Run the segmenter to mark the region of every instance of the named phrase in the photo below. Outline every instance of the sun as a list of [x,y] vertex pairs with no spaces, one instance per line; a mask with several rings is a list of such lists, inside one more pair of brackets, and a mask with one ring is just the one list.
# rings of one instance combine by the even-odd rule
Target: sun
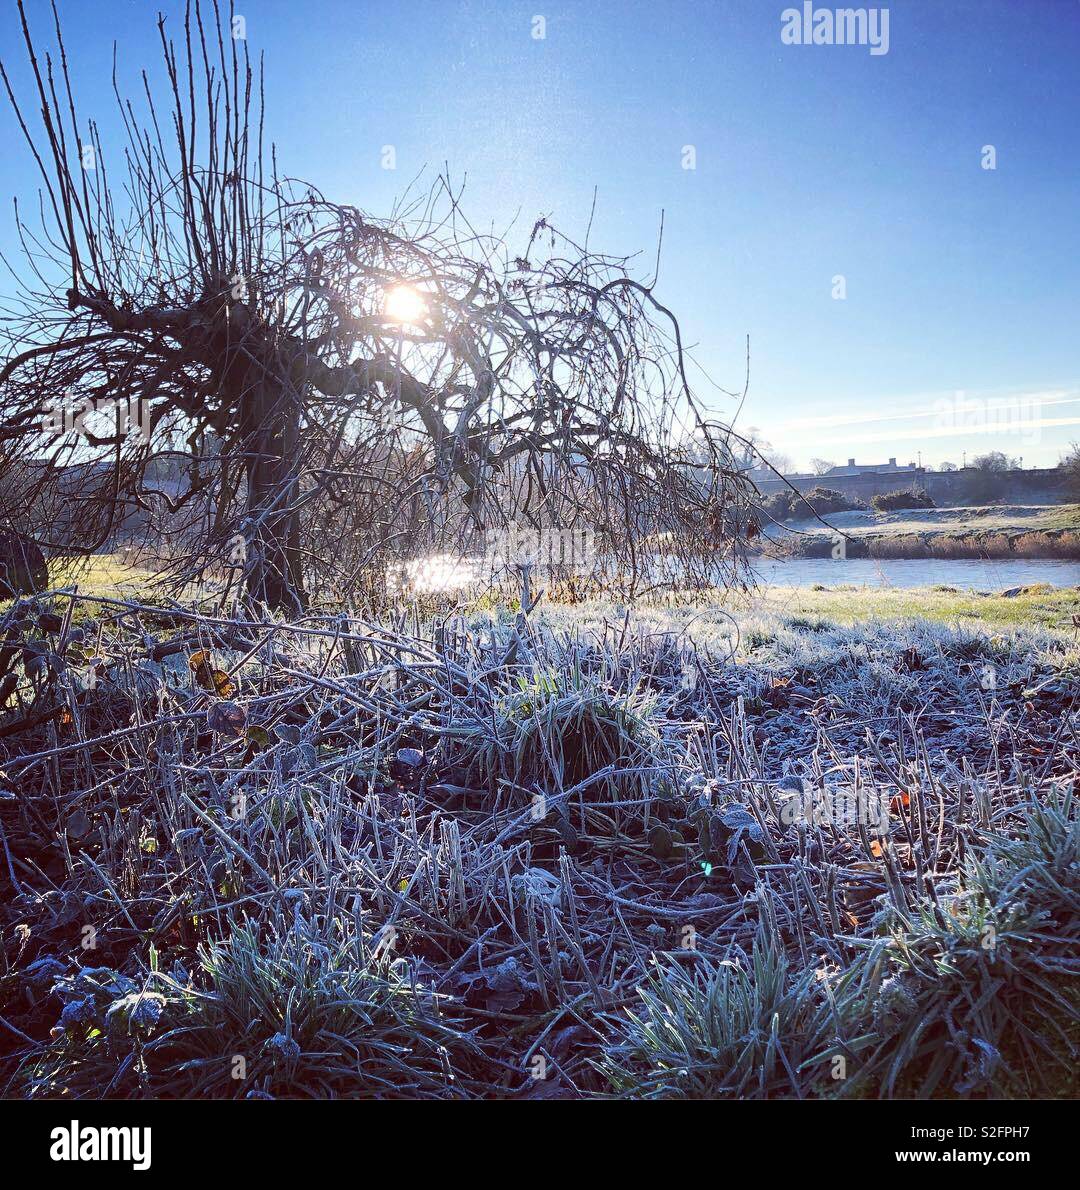
[[427,312],[427,302],[420,292],[406,284],[399,284],[389,289],[386,293],[384,303],[384,314],[392,320],[404,324],[418,325],[424,318]]

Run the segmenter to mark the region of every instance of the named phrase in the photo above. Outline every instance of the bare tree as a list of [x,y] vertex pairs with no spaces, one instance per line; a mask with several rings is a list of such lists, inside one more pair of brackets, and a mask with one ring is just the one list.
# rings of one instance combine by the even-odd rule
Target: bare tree
[[991,473],[1003,473],[1020,467],[1018,457],[1008,456],[1000,451],[992,451],[972,459],[969,468]]
[[770,440],[765,438],[758,427],[750,425],[736,441],[735,452],[743,468],[748,469],[764,467],[780,476],[795,472],[795,465],[792,457],[774,447]]
[[1080,500],[1080,443],[1073,442],[1067,452],[1063,454],[1059,462],[1059,467],[1062,473],[1064,490],[1070,499]]
[[[158,18],[166,84],[156,93],[144,73],[142,111],[113,84],[126,137],[119,189],[97,125],[78,118],[59,19],[53,9],[55,48],[41,58],[19,1],[22,31],[38,93],[29,106],[4,84],[42,178],[40,231],[18,218],[27,268],[3,324],[7,359],[0,373],[0,465],[7,480],[0,515],[51,548],[90,554],[136,522],[169,547],[161,566],[177,581],[233,566],[252,597],[279,609],[298,609],[312,589],[352,591],[392,559],[448,542],[463,548],[477,534],[515,521],[571,528],[587,522],[622,571],[643,576],[645,554],[670,553],[690,575],[697,558],[734,579],[751,487],[734,460],[732,433],[700,409],[688,386],[679,325],[648,282],[629,275],[627,260],[596,254],[562,236],[542,218],[519,252],[473,230],[447,177],[381,221],[280,174],[275,151],[264,149],[263,79],[217,6],[188,5],[179,50]],[[41,118],[37,133],[24,114],[32,105]]]
[[828,474],[835,466],[834,461],[818,458],[811,458],[810,464],[813,474],[820,476]]

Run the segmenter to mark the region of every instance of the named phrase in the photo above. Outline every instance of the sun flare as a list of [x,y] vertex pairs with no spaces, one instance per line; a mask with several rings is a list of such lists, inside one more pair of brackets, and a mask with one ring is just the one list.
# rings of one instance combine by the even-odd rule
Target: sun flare
[[400,283],[387,291],[384,304],[384,312],[388,318],[403,324],[419,324],[424,318],[427,312],[427,303],[423,295],[411,286]]

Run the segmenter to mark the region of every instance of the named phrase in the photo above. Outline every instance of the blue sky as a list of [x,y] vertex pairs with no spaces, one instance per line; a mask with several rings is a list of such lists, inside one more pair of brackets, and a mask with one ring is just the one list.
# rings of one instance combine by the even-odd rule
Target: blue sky
[[[754,426],[800,466],[812,458],[940,462],[999,448],[1031,465],[1051,465],[1080,431],[1080,8],[1076,0],[902,0],[889,4],[889,53],[873,56],[865,45],[782,45],[781,4],[761,0],[565,2],[298,0],[239,0],[251,52],[266,52],[269,133],[287,172],[311,180],[330,196],[383,215],[421,169],[468,177],[465,205],[474,223],[525,236],[539,214],[582,234],[597,190],[591,246],[620,254],[641,251],[641,274],[651,271],[662,210],[666,224],[658,295],[678,313],[698,364],[722,386],[742,387],[745,335],[751,339],[751,389],[739,426]],[[60,4],[82,112],[99,120],[107,148],[118,120],[108,84],[113,40],[119,44],[121,78],[136,84],[141,67],[160,68],[153,16],[161,7],[179,35],[182,7],[175,3],[67,1]],[[2,193],[31,200],[37,184],[6,108],[0,120],[6,151]],[[0,14],[0,49],[22,95],[29,96],[12,5]],[[49,29],[47,5],[27,0],[40,35]],[[13,242],[11,214],[0,221],[0,246],[10,255]],[[720,413],[732,407],[703,381],[698,390]],[[381,149],[394,145],[397,169],[381,168]],[[994,145],[997,169],[982,169],[984,145]],[[682,168],[685,145],[696,151],[696,169]],[[532,36],[536,14],[547,21],[544,39]],[[836,276],[846,279],[846,299],[833,298]],[[960,427],[953,420],[957,392],[964,393]]]

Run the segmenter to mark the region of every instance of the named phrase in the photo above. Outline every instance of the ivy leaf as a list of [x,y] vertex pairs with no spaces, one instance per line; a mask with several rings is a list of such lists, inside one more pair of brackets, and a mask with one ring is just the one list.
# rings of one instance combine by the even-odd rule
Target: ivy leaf
[[656,824],[650,830],[648,836],[648,843],[651,851],[656,858],[663,860],[670,858],[673,850],[673,841],[671,832],[662,824]]
[[247,727],[246,734],[246,738],[250,746],[257,750],[262,750],[268,747],[270,742],[269,734],[264,727],[255,725]]

